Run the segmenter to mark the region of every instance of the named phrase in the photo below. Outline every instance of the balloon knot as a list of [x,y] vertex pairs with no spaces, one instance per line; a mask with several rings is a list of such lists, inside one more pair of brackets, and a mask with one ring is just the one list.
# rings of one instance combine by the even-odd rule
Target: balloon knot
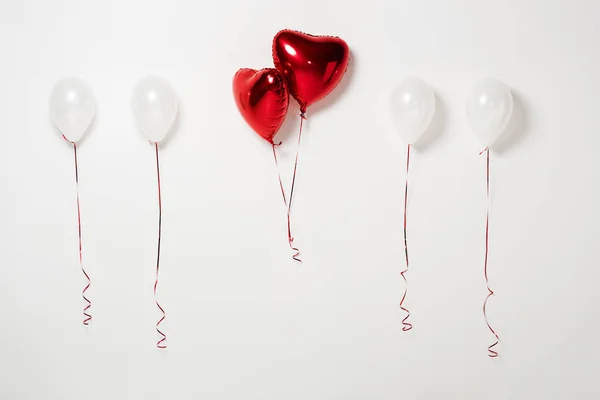
[[301,118],[305,120],[306,120],[306,117],[305,112],[301,112],[300,115]]

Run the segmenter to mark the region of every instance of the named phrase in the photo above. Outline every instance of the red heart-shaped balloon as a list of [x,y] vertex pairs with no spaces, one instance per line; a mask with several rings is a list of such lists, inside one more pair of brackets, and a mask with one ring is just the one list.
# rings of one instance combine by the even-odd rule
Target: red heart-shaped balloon
[[289,103],[288,90],[284,79],[280,72],[273,68],[261,69],[263,70],[245,69],[238,70],[233,79],[233,92],[238,110],[249,125],[262,137],[273,145],[273,139],[283,123],[286,115]]
[[300,104],[301,112],[305,112],[307,107],[323,98],[328,94],[338,85],[347,69],[349,58],[349,48],[345,41],[337,37],[319,36],[314,36],[291,30],[282,30],[274,37],[272,50],[275,67],[283,74],[287,81],[290,93]]

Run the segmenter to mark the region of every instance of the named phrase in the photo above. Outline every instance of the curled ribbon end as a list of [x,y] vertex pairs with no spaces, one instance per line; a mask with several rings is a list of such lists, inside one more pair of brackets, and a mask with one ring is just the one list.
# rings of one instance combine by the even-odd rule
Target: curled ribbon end
[[[402,329],[403,332],[410,331],[413,327],[412,323],[407,322],[410,317],[410,311],[406,308],[403,305],[405,299],[407,294],[407,289],[405,286],[405,290],[399,304],[400,309],[406,313],[407,314],[405,317],[402,321],[403,326]],[[405,275],[405,273],[409,270],[407,269],[400,273],[403,279],[404,279],[405,285],[407,285],[407,281]]]
[[302,263],[302,261],[300,257],[300,252],[298,248],[293,246],[294,238],[292,237],[289,238],[289,243],[290,247],[294,252],[293,257],[292,255],[293,260],[294,260],[299,263]]
[[497,358],[499,355],[499,353],[491,349],[499,343],[497,340],[496,342],[489,346],[488,349],[488,356],[491,358]]
[[[87,304],[83,310],[84,319],[82,324],[88,326],[90,323],[92,319],[92,315],[87,312],[91,307],[91,303],[84,295],[83,298],[87,303]],[[85,294],[85,289],[84,292]]]
[[407,313],[406,317],[402,320],[403,328],[402,326],[402,331],[406,332],[411,330],[413,327],[413,325],[406,321],[409,319],[410,315],[410,314],[409,310],[402,306],[399,307],[403,310],[403,311]]
[[168,345],[164,344],[163,344],[166,340],[167,338],[165,334],[159,329],[159,325],[162,323],[166,316],[164,311],[157,302],[157,304],[163,315],[156,324],[156,329],[157,333],[161,336],[161,339],[156,343],[157,348],[162,349],[166,349]]
[[489,298],[494,295],[494,293],[488,286],[488,292],[489,292],[484,302],[483,307],[483,312],[485,321],[487,326],[491,333],[495,336],[496,340],[495,342],[488,347],[488,355],[490,358],[494,358],[498,357],[499,353],[496,351],[491,349],[494,347],[499,344],[499,336],[496,332],[491,326],[488,321],[486,309],[487,303]]
[[165,320],[166,316],[166,314],[164,310],[157,301],[155,301],[158,308],[162,314],[162,317],[160,318],[156,324],[156,329],[157,333],[161,336],[161,339],[157,342],[156,346],[160,349],[164,349],[167,347],[166,344],[162,344],[166,341],[167,338],[165,334],[161,331],[159,327],[161,323]]
[[162,343],[166,341],[166,335],[159,329],[159,325],[163,322],[166,317],[166,315],[164,310],[156,301],[156,304],[159,309],[163,315],[158,321],[156,324],[156,329],[157,333],[161,336],[161,339],[156,343],[157,348],[161,348],[162,349],[166,348],[166,344]]
[[89,288],[91,283],[89,276],[82,266],[82,271],[84,275],[88,282],[86,286],[84,288],[82,292],[82,297],[85,302],[86,302],[86,306],[83,309],[84,320],[83,321],[83,325],[88,326],[92,319],[91,313],[89,315],[88,311],[91,307],[92,303],[91,302],[86,296],[86,292]]
[[157,332],[163,337],[156,343],[157,348],[162,349],[166,349],[167,347],[167,345],[162,343],[166,341],[166,337],[161,331],[157,329]]

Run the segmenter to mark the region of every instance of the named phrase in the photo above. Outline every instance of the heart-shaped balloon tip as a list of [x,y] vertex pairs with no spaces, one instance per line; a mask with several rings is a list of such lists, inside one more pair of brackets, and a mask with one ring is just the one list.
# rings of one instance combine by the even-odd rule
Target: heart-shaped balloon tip
[[233,79],[233,94],[238,110],[250,127],[271,144],[274,137],[281,127],[285,119],[289,103],[289,97],[285,80],[278,70],[271,68],[257,70],[244,68],[237,71]]
[[345,73],[349,62],[349,48],[346,42],[339,37],[325,36],[315,36],[292,30],[286,29],[277,33],[274,38],[272,50],[275,67],[281,72],[287,81],[290,93],[298,102],[302,113],[306,112],[306,108],[325,97],[338,85]]

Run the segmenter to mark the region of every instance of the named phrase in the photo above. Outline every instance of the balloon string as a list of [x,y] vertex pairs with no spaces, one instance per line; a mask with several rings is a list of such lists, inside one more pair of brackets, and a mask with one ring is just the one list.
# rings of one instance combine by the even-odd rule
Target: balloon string
[[489,149],[487,146],[480,154],[486,153],[486,213],[485,236],[485,248],[484,271],[486,286],[488,293],[483,304],[483,312],[486,324],[491,332],[496,337],[496,341],[488,347],[488,355],[490,358],[494,358],[498,357],[499,353],[493,349],[499,342],[499,336],[491,326],[487,317],[486,308],[488,300],[494,293],[489,285],[488,271],[489,235],[489,221],[490,197],[489,193],[490,179],[490,156]]
[[408,177],[410,157],[410,150],[411,146],[409,143],[407,147],[406,172],[405,188],[404,201],[404,222],[403,227],[404,241],[405,255],[406,267],[400,274],[404,280],[405,286],[404,292],[401,299],[399,303],[400,308],[406,313],[406,317],[402,321],[403,326],[402,329],[404,331],[408,331],[412,329],[413,325],[407,321],[410,316],[410,311],[402,305],[407,295],[407,280],[405,275],[408,271],[409,267],[409,263],[407,241],[407,205],[408,183]]
[[166,335],[159,329],[159,325],[162,323],[166,316],[166,313],[157,300],[157,291],[159,272],[161,242],[162,220],[162,211],[161,190],[160,177],[159,156],[158,141],[155,144],[157,178],[158,198],[158,207],[159,211],[158,222],[158,236],[157,249],[156,272],[156,276],[154,286],[154,296],[155,302],[162,315],[156,324],[156,330],[161,337],[161,339],[157,342],[156,346],[161,349],[165,349],[167,345],[162,343],[166,341]]
[[274,158],[278,173],[278,178],[280,187],[282,194],[283,199],[287,212],[287,222],[288,238],[288,242],[290,247],[294,253],[292,257],[296,262],[302,262],[299,256],[300,253],[298,248],[296,248],[293,244],[294,239],[291,233],[291,224],[290,209],[289,204],[287,200],[283,186],[281,175],[279,171],[279,166],[275,148],[282,144],[280,143],[276,144],[273,144],[273,152]]
[[[70,142],[73,144],[74,156],[75,173],[77,210],[78,230],[79,261],[81,270],[87,281],[87,283],[82,292],[82,296],[87,305],[83,309],[83,313],[84,317],[83,324],[87,326],[90,322],[92,320],[92,316],[87,312],[91,307],[91,301],[86,297],[85,293],[89,288],[91,283],[91,279],[86,271],[83,266],[82,249],[82,240],[81,217],[80,206],[79,183],[78,168],[77,147],[75,142]],[[68,141],[64,136],[62,137]]]
[[293,245],[294,239],[291,230],[291,209],[295,183],[299,153],[303,122],[306,119],[304,111],[300,115],[301,119],[297,145],[297,149],[294,166],[293,173],[289,202],[287,200],[283,186],[277,157],[275,148],[281,145],[281,142],[277,144],[272,144],[274,158],[277,169],[279,182],[284,204],[287,210],[287,219],[288,241],[290,247],[294,253],[292,257],[296,262],[302,263],[299,249]]
[[291,187],[290,198],[289,208],[291,209],[295,183],[299,154],[301,137],[302,134],[303,122],[306,118],[305,113],[301,111],[300,118],[300,125],[297,144],[297,149],[294,166],[293,173],[292,183]]

